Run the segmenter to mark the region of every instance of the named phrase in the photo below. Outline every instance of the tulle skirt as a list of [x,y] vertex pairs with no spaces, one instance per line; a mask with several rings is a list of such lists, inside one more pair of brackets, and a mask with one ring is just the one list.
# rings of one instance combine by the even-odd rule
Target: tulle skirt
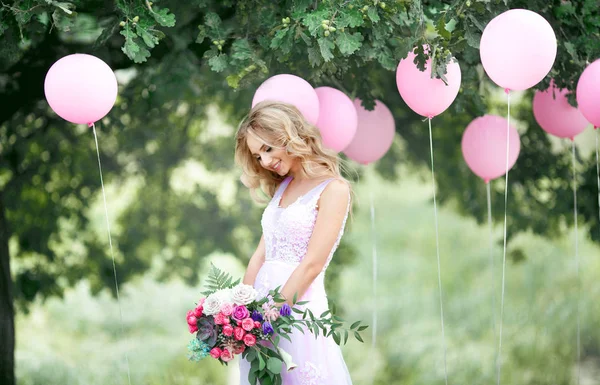
[[[331,337],[326,338],[321,334],[317,339],[309,330],[304,333],[292,328],[291,343],[282,337],[279,346],[291,355],[297,367],[290,371],[282,370],[283,385],[351,385],[352,383],[348,370],[343,358],[340,348]],[[260,294],[266,295],[268,291],[279,286],[283,286],[297,265],[278,261],[267,261],[263,265],[258,274],[254,285]],[[320,274],[300,300],[309,302],[305,307],[310,309],[316,317],[328,309],[327,299],[323,283],[324,275]],[[248,377],[250,365],[246,360],[240,359],[240,385],[255,385],[248,382]]]

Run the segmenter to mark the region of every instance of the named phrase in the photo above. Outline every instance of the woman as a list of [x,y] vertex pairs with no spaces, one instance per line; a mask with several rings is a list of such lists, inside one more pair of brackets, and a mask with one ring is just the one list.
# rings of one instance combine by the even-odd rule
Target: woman
[[[243,282],[254,286],[263,297],[271,290],[281,285],[281,292],[287,303],[291,305],[295,294],[299,300],[310,302],[306,305],[317,317],[329,308],[324,287],[325,273],[343,233],[351,202],[349,185],[340,174],[339,160],[336,153],[324,147],[318,129],[306,121],[294,106],[282,103],[265,101],[256,105],[241,124],[236,135],[235,157],[243,172],[242,180],[256,199],[260,189],[272,199],[264,211],[261,222],[263,233],[259,244],[248,265]],[[331,338],[321,336],[316,339],[308,330],[305,335],[296,330],[292,336],[292,343],[282,339],[279,346],[290,353],[297,368],[292,371],[282,373],[284,385],[346,385],[352,383],[340,349]],[[248,385],[249,362],[240,360],[241,385]]]

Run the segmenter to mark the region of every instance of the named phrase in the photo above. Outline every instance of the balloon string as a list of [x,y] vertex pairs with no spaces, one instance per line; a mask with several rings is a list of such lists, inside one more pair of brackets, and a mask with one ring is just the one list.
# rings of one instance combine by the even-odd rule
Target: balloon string
[[580,270],[580,263],[578,249],[578,227],[577,204],[577,195],[576,172],[575,143],[572,139],[572,156],[573,178],[574,213],[575,246],[576,273],[577,277],[577,306],[576,311],[577,333],[577,364],[578,366],[577,383],[579,385],[580,381],[581,367],[581,351],[580,347],[581,343],[580,322],[580,299],[581,293]]
[[[107,204],[104,184],[103,181],[102,171],[98,143],[96,129],[94,123],[90,124],[93,130],[97,154],[103,198],[106,222],[109,241],[110,251],[112,262],[114,275],[116,294],[120,317],[120,327],[121,335],[124,336],[123,319],[123,315],[121,306],[120,299],[117,276],[116,267],[113,249],[110,225],[108,214]],[[131,381],[130,370],[127,352],[125,352],[125,357],[127,370],[128,380],[128,384],[131,385]]]
[[377,328],[377,279],[378,274],[377,253],[376,235],[375,216],[375,212],[373,194],[371,189],[370,192],[370,208],[371,220],[372,242],[372,272],[373,307],[374,309],[372,315],[373,318],[372,323],[372,346],[374,350],[376,346]]
[[506,143],[506,156],[505,179],[504,206],[504,217],[503,240],[503,258],[502,273],[501,296],[500,323],[499,328],[499,341],[497,357],[497,384],[500,385],[501,371],[501,367],[502,363],[501,358],[502,345],[503,325],[504,304],[505,284],[506,255],[507,247],[507,208],[508,186],[509,163],[510,123],[510,92],[507,88],[506,92],[507,96],[507,120]]
[[432,137],[431,118],[430,116],[428,120],[429,126],[429,131],[430,153],[431,161],[432,181],[432,185],[434,209],[435,226],[436,244],[436,249],[438,273],[438,283],[440,303],[440,311],[441,323],[442,339],[444,358],[444,362],[445,384],[448,385],[447,360],[447,352],[445,336],[444,322],[443,299],[441,272],[439,238],[438,221],[435,183],[434,166],[434,161]]
[[599,142],[598,138],[600,129],[597,127],[595,127],[596,135],[595,139],[596,149],[595,147],[596,153],[596,157],[597,175],[598,197],[598,206],[599,224],[600,222],[600,172],[599,151]]
[[491,198],[491,187],[490,182],[486,182],[487,198],[488,219],[489,241],[489,256],[491,269],[492,295],[492,306],[493,312],[492,325],[495,339],[497,337],[496,332],[496,319],[495,296],[495,267],[493,255],[493,232],[492,221]]

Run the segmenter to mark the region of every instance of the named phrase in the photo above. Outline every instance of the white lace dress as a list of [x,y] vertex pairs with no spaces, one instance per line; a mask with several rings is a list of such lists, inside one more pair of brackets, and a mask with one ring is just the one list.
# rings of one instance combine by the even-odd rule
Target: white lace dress
[[[265,210],[261,220],[266,249],[265,261],[258,274],[254,286],[263,297],[268,291],[279,286],[283,286],[306,253],[309,241],[314,228],[318,210],[317,203],[322,192],[332,179],[323,182],[285,208],[279,207],[282,194],[292,179],[288,177],[281,184],[273,198]],[[280,346],[293,356],[293,362],[299,366],[290,372],[282,371],[283,385],[352,385],[351,379],[340,349],[331,337],[326,338],[321,335],[316,339],[312,333],[303,334],[298,331],[294,331],[291,342],[281,338]],[[337,239],[330,253],[322,272],[316,278],[300,300],[310,302],[306,305],[317,317],[329,308],[324,285],[325,272],[342,237],[348,213],[348,209]],[[242,359],[240,363],[241,385],[255,385],[248,382],[249,363]]]

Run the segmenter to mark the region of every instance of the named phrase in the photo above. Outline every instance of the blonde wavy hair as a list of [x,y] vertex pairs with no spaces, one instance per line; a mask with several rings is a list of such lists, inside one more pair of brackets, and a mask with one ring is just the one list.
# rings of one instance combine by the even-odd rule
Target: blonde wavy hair
[[240,124],[236,134],[235,155],[235,163],[241,167],[243,173],[241,179],[242,183],[249,188],[252,196],[257,201],[263,203],[273,197],[279,185],[286,178],[262,167],[247,145],[247,139],[250,134],[266,145],[278,149],[284,149],[290,157],[299,159],[304,173],[308,178],[317,178],[327,176],[345,180],[341,174],[341,161],[336,152],[324,147],[319,130],[307,121],[295,106],[281,102],[269,101],[264,101],[257,104],[243,120]]

